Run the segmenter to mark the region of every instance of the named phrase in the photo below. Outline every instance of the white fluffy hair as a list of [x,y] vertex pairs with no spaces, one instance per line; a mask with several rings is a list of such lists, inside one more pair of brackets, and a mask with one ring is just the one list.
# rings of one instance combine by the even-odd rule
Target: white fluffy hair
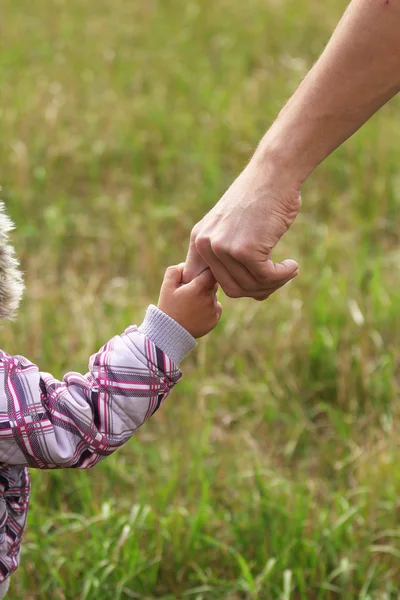
[[0,319],[14,319],[23,293],[24,287],[22,274],[19,268],[19,262],[15,254],[14,248],[9,242],[9,232],[14,229],[14,224],[5,212],[5,208],[4,203],[0,201]]

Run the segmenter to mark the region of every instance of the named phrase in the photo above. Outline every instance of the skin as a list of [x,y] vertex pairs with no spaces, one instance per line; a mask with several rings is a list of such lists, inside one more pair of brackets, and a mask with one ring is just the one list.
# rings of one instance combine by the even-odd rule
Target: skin
[[182,279],[184,264],[168,267],[165,274],[160,293],[158,308],[182,325],[194,338],[199,338],[205,335],[215,328],[222,314],[222,306],[217,300],[216,294],[218,286],[214,277],[209,269],[205,270],[188,284],[182,284]]
[[216,205],[193,229],[183,279],[187,283],[208,266],[229,297],[251,297],[262,301],[297,275],[299,267],[293,259],[274,264],[272,257],[273,249],[292,224],[300,209],[302,184],[322,161],[357,130],[381,107],[400,91],[400,0],[353,0],[343,16],[322,55],[300,85],[263,138],[250,162]]

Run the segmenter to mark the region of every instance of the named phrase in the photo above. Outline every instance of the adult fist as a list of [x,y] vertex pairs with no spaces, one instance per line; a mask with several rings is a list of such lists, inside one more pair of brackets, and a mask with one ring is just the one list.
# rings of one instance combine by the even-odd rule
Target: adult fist
[[297,262],[289,259],[275,264],[272,259],[272,252],[276,244],[292,224],[299,210],[301,203],[299,188],[288,186],[274,176],[272,172],[253,159],[215,206],[192,230],[189,249],[182,280],[187,283],[208,266],[227,295],[231,297],[252,297],[258,300],[263,300],[296,276],[298,272]]

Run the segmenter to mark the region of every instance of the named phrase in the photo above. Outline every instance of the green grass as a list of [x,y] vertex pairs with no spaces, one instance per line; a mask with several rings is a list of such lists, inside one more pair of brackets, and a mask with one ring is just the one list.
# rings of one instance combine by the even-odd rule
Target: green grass
[[[399,103],[396,99],[313,174],[303,190],[303,210],[275,257],[295,257],[302,267],[299,278],[265,303],[222,298],[225,310],[221,324],[184,363],[185,377],[164,406],[126,447],[92,471],[32,472],[33,493],[20,570],[13,578],[9,600],[225,599],[272,600],[334,599],[385,600],[400,598],[400,456],[399,365],[400,319],[399,222],[400,196]],[[141,321],[146,304],[155,301],[165,266],[184,260],[191,226],[211,208],[247,161],[265,129],[322,50],[346,3],[341,0],[213,0],[132,2],[128,0],[4,0],[0,68],[2,194],[17,225],[14,239],[26,276],[27,291],[17,322],[3,326],[1,346],[9,352],[23,354],[60,378],[68,369],[86,372],[89,355],[131,323]]]

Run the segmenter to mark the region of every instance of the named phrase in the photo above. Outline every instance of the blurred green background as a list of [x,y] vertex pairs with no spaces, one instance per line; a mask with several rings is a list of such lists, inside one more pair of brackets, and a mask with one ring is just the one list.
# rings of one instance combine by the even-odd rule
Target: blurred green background
[[[300,262],[301,276],[265,303],[221,298],[225,309],[221,324],[183,364],[185,376],[166,404],[126,447],[92,471],[32,472],[33,494],[20,569],[13,578],[9,600],[228,599],[389,599],[400,598],[399,340],[400,104],[396,98],[316,171],[303,188],[303,211],[275,254],[277,259],[291,256]],[[18,228],[13,237],[26,277],[26,295],[17,321],[1,328],[1,346],[9,353],[22,354],[60,378],[68,370],[87,371],[88,357],[112,336],[141,321],[147,304],[156,300],[165,266],[184,260],[191,226],[211,208],[245,165],[265,130],[323,49],[345,6],[344,0],[136,0],[3,0],[0,68],[1,166],[2,196]]]

